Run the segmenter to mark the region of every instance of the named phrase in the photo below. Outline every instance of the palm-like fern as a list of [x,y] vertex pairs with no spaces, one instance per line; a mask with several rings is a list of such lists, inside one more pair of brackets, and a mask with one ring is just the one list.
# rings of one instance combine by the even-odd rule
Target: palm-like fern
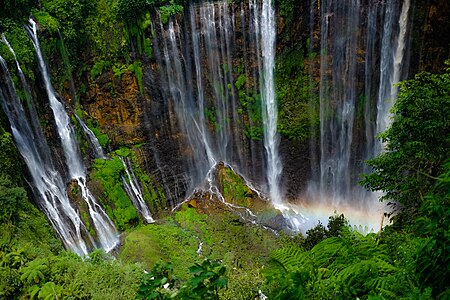
[[20,278],[22,281],[28,284],[36,284],[44,280],[45,279],[45,275],[44,275],[48,269],[45,259],[37,259],[28,263],[27,266],[22,269],[22,274]]
[[[278,291],[271,295],[273,299],[287,299],[295,294],[296,299],[368,299],[369,295],[377,295],[382,299],[398,299],[407,292],[404,288],[410,286],[406,272],[393,264],[392,258],[388,253],[386,244],[378,244],[375,234],[364,236],[356,232],[346,231],[343,236],[325,239],[316,245],[309,251],[305,251],[299,246],[291,246],[276,250],[270,255],[278,270],[271,270],[268,280],[276,280]],[[283,275],[273,275],[277,272]]]

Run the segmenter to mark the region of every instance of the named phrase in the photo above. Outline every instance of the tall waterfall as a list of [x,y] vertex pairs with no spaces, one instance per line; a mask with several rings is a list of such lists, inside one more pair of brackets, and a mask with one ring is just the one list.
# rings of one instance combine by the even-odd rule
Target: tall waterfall
[[[250,8],[241,6],[241,14],[236,16],[228,1],[207,2],[191,4],[189,8],[189,14],[181,26],[175,19],[170,19],[167,24],[157,23],[152,25],[157,32],[154,42],[155,54],[160,66],[162,93],[167,103],[173,103],[177,124],[181,128],[188,147],[186,154],[191,182],[191,190],[204,183],[208,173],[218,162],[222,161],[234,166],[237,171],[246,176],[256,174],[265,179],[268,192],[275,203],[281,202],[280,182],[281,170],[281,162],[278,156],[277,111],[274,82],[275,35],[276,31],[275,14],[271,1],[267,0],[261,2],[250,0]],[[254,93],[261,97],[262,128],[264,133],[264,148],[252,149],[253,144],[244,134],[243,107],[246,99],[240,96],[235,86],[236,72],[233,68],[236,64],[236,51],[241,51],[246,62],[241,71],[258,79],[253,84],[254,91],[247,90],[247,94]],[[245,158],[249,152],[254,154],[265,149],[266,158],[264,174]],[[237,39],[236,25],[239,21],[245,39]],[[236,48],[238,43],[247,50]],[[181,34],[184,30],[189,31],[187,35]],[[249,52],[254,57],[246,57]]]
[[172,102],[177,116],[177,121],[186,138],[189,149],[187,154],[190,180],[190,191],[205,182],[209,170],[221,160],[239,166],[243,165],[241,140],[239,118],[236,105],[239,101],[234,90],[234,86],[232,74],[232,50],[234,31],[234,15],[229,9],[229,3],[224,2],[207,2],[200,4],[191,4],[189,11],[189,17],[184,24],[191,30],[189,38],[181,35],[182,29],[176,20],[170,19],[168,25],[160,23],[153,26],[161,32],[154,42],[157,46],[155,50],[156,56],[162,66],[160,71],[164,87],[162,93],[165,97],[167,102]]
[[89,212],[101,246],[106,251],[110,251],[119,243],[118,234],[112,222],[106,213],[93,196],[87,186],[85,169],[83,163],[69,118],[62,103],[58,101],[54,92],[43,56],[40,47],[38,39],[36,25],[34,21],[30,18],[30,25],[26,28],[35,48],[40,69],[50,104],[55,120],[57,129],[61,142],[65,157],[69,175],[71,179],[76,180],[81,190],[81,196],[88,206]]
[[320,74],[321,78],[320,85],[320,128],[321,132],[320,187],[320,195],[321,201],[330,197],[333,204],[338,204],[345,199],[349,199],[351,190],[350,169],[350,160],[354,118],[357,95],[355,80],[356,76],[357,38],[360,9],[359,0],[345,0],[343,1],[322,1],[321,6],[322,21],[321,26],[321,57]]
[[[2,78],[0,88],[0,98],[3,109],[8,118],[17,147],[27,165],[32,182],[32,190],[39,205],[49,219],[58,234],[67,248],[80,255],[86,255],[89,249],[95,244],[85,226],[82,222],[78,213],[72,205],[66,192],[66,187],[61,175],[55,167],[52,159],[51,152],[47,145],[43,134],[38,122],[34,123],[28,122],[25,111],[17,94],[7,67],[6,63],[0,55],[0,62],[2,70]],[[29,90],[17,59],[16,61],[17,68],[21,78],[24,90]],[[28,110],[32,118],[38,118],[34,113],[34,107],[32,101],[28,104],[33,108]],[[11,51],[15,55],[11,47],[7,44]],[[3,41],[7,43],[5,38],[3,36]]]
[[139,183],[132,168],[131,163],[128,158],[119,157],[124,167],[127,177],[128,178],[122,177],[124,187],[127,194],[131,199],[133,204],[148,224],[149,223],[154,223],[154,219],[152,217],[148,207],[143,198],[143,194],[140,187]]
[[[275,12],[271,0],[263,0],[261,11],[259,12],[260,18],[257,13],[254,18],[257,37],[257,41],[260,41],[261,55],[263,60],[262,69],[260,65],[260,88],[262,100],[262,110],[264,133],[264,146],[266,151],[267,167],[267,174],[266,174],[271,200],[276,204],[281,204],[282,200],[282,196],[280,190],[280,180],[282,169],[282,164],[278,152],[279,137],[277,131],[277,124],[278,112],[275,92],[274,77],[275,55],[275,43],[276,31]],[[255,13],[259,11],[255,6]]]
[[[377,134],[386,130],[391,122],[390,110],[397,97],[398,87],[393,86],[400,81],[402,72],[404,55],[407,42],[406,37],[408,25],[408,18],[410,7],[410,0],[404,0],[400,16],[398,20],[399,31],[395,44],[390,39],[394,20],[392,16],[394,8],[393,9],[391,3],[387,9],[386,18],[387,18],[384,29],[385,31],[383,39],[381,65],[382,69],[380,73],[380,87],[377,105]],[[382,151],[383,147],[382,143],[379,141],[374,149],[374,155],[378,154]]]
[[[378,133],[386,129],[390,119],[389,110],[396,98],[397,88],[392,86],[401,79],[406,69],[404,55],[406,51],[409,24],[408,17],[410,6],[410,0],[405,0],[402,6],[399,1],[372,2],[362,7],[359,0],[351,0],[335,1],[327,0],[320,3],[320,147],[320,176],[316,190],[312,184],[310,197],[314,199],[318,193],[322,204],[338,207],[342,205],[358,209],[368,209],[377,202],[376,195],[366,191],[358,185],[360,172],[368,171],[362,162],[379,154],[383,146],[376,139]],[[362,126],[361,134],[353,129],[357,126]]]

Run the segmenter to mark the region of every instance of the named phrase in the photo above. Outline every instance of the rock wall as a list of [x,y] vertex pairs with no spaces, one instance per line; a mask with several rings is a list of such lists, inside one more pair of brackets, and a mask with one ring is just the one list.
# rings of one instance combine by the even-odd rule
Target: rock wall
[[[170,203],[174,205],[185,197],[190,185],[190,164],[186,158],[192,157],[196,149],[190,148],[187,137],[181,129],[175,109],[174,99],[165,99],[163,89],[167,84],[161,76],[161,68],[155,56],[149,59],[134,53],[134,59],[142,61],[144,93],[140,93],[137,78],[132,72],[126,72],[117,78],[110,70],[93,81],[86,75],[77,85],[84,84],[87,88],[85,96],[80,98],[80,104],[90,117],[98,122],[100,130],[111,138],[110,149],[116,149],[122,146],[132,147],[138,144],[145,144],[138,151],[141,164],[154,180],[164,187]],[[411,68],[411,75],[419,70],[440,71],[443,60],[449,57],[449,47],[450,25],[448,20],[450,5],[444,1],[423,1],[415,0],[413,46],[410,54]],[[318,56],[314,58],[307,56],[311,49],[318,53],[320,32],[319,23],[320,15],[317,11],[321,1],[294,1],[292,10],[285,11],[281,8],[277,8],[277,53],[279,57],[294,50],[302,53],[304,61],[303,69],[294,70],[290,76],[295,78],[312,72],[313,82],[317,85],[319,79]],[[304,192],[312,175],[311,161],[318,160],[317,139],[294,140],[282,135],[280,146],[280,155],[283,161],[283,173],[282,184],[287,198],[294,199]],[[248,18],[240,18],[241,11],[248,11],[248,4],[236,4],[230,6],[235,18],[235,31],[231,69],[234,84],[240,74],[235,71],[241,67],[245,57],[248,70],[245,74],[247,78],[246,90],[254,90],[257,84],[257,63],[251,48],[245,48],[244,44],[249,42],[248,33],[242,32],[242,20],[249,22]],[[239,150],[244,162],[241,168],[249,179],[264,187],[264,151],[262,142],[245,136],[242,132],[237,132],[242,146]],[[182,31],[180,35],[189,47],[189,9],[184,17],[176,19]],[[242,115],[242,120],[233,120],[234,127],[250,122],[247,115]],[[159,29],[149,28],[146,33],[149,37],[157,33]],[[364,53],[359,53],[359,73],[364,61]],[[364,140],[362,131],[356,131],[356,140]],[[208,128],[210,134],[215,135],[214,126],[210,121]],[[240,103],[236,103],[237,108],[242,108]],[[417,33],[423,28],[421,37]],[[236,127],[231,130],[243,130]],[[368,4],[363,1],[362,7]]]

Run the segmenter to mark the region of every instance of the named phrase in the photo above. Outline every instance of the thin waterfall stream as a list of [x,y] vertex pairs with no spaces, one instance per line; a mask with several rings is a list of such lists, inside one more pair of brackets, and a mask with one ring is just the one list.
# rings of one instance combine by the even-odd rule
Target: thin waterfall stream
[[82,119],[75,114],[75,117],[80,125],[83,131],[93,150],[96,158],[106,159],[106,156],[97,138],[90,128],[86,125]]
[[140,187],[139,183],[132,168],[131,163],[128,157],[124,158],[119,156],[120,159],[124,167],[127,177],[128,178],[122,177],[123,184],[126,192],[132,201],[133,204],[138,211],[142,216],[147,223],[153,223],[155,222],[151,215],[150,211],[147,205],[144,200],[142,191]]

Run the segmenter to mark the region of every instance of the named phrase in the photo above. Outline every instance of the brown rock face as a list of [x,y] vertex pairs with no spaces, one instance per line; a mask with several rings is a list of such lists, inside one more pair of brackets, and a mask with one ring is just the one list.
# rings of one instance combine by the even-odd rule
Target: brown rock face
[[423,33],[423,43],[421,48],[420,69],[433,72],[441,72],[444,61],[450,58],[450,23],[449,19],[450,13],[450,1],[429,1],[429,5],[426,9],[425,14],[425,20],[422,31]]
[[84,108],[91,117],[98,121],[101,131],[108,135],[114,145],[131,145],[145,142],[146,139],[141,128],[141,119],[143,110],[141,105],[143,97],[140,93],[136,78],[133,73],[129,72],[124,73],[120,78],[115,77],[110,70],[101,76],[91,85],[84,103]]

